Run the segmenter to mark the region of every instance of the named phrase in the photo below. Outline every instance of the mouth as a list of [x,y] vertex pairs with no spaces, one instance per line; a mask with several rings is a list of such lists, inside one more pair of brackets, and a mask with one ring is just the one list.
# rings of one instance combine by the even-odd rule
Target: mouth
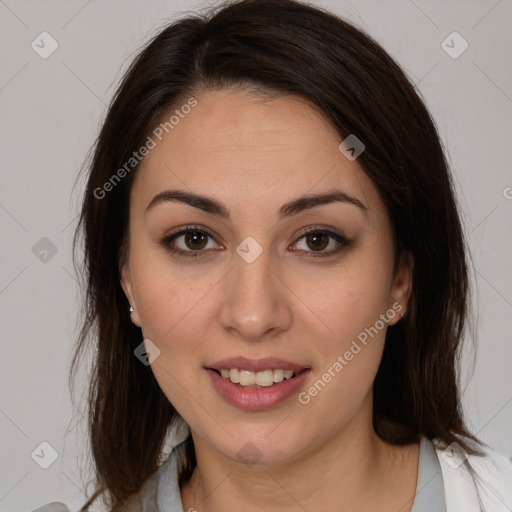
[[301,372],[311,369],[308,364],[301,364],[274,357],[267,357],[255,359],[239,356],[213,362],[204,367],[205,369],[214,371],[224,379],[234,384],[244,387],[270,387],[276,384],[296,378]]
[[284,404],[302,388],[306,386],[312,368],[308,365],[295,364],[284,360],[273,358],[254,360],[240,357],[223,360],[204,367],[204,369],[209,376],[214,389],[223,400],[237,408],[249,411],[260,411],[269,410]]
[[285,380],[291,380],[295,378],[303,372],[309,370],[308,367],[298,371],[290,369],[278,368],[270,368],[260,371],[253,371],[245,369],[233,368],[223,368],[219,369],[213,368],[208,368],[232,383],[244,388],[261,388],[270,387]]

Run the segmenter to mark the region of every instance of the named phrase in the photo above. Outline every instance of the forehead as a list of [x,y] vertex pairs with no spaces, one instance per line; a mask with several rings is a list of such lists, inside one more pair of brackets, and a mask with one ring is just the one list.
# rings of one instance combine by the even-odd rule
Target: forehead
[[338,149],[341,139],[332,125],[318,110],[300,98],[291,95],[268,100],[245,92],[221,90],[204,92],[193,97],[198,101],[194,108],[181,110],[179,104],[162,118],[165,123],[174,113],[172,129],[169,124],[160,139],[154,138],[156,145],[145,157],[138,171],[132,192],[133,201],[143,207],[149,203],[154,195],[168,188],[184,188],[202,194],[213,195],[223,202],[234,206],[234,210],[247,204],[257,202],[263,208],[266,204],[283,203],[286,199],[310,193],[319,193],[336,187],[358,198],[371,209],[379,208],[379,197],[373,185],[356,161],[349,161]]

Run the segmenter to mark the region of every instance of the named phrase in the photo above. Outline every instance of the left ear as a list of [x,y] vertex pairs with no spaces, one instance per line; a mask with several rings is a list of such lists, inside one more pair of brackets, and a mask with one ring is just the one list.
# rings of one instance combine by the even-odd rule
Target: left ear
[[414,262],[411,254],[407,252],[403,252],[401,256],[399,265],[391,287],[390,302],[389,307],[398,312],[400,314],[389,320],[388,325],[393,325],[399,321],[406,313],[412,290],[412,274]]

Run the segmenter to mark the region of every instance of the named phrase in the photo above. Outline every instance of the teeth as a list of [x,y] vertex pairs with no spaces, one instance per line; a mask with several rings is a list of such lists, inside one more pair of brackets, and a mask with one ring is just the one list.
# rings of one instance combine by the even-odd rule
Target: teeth
[[256,374],[253,372],[242,370],[239,373],[239,381],[240,385],[245,386],[253,385],[256,384]]
[[294,375],[294,370],[274,369],[275,370],[269,369],[258,372],[254,372],[246,370],[232,369],[221,369],[220,372],[222,377],[242,386],[253,386],[268,387],[285,379],[291,379]]
[[280,369],[276,369],[274,370],[273,371],[273,379],[274,383],[278,383],[282,381],[284,378],[284,370]]
[[273,385],[273,370],[264,370],[266,371],[257,372],[255,375],[255,383],[260,386],[267,387]]

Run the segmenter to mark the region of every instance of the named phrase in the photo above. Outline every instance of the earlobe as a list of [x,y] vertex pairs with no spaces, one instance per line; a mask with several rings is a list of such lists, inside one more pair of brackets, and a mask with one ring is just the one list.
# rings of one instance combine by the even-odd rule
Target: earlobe
[[130,305],[129,310],[130,317],[132,321],[136,326],[141,327],[140,319],[137,310],[135,300],[133,295],[132,288],[131,277],[129,269],[125,263],[122,268],[120,274],[120,282],[124,292]]
[[400,264],[393,283],[391,295],[391,302],[390,306],[399,313],[395,318],[389,322],[389,326],[398,322],[406,313],[411,294],[412,294],[412,278],[413,262],[412,255],[403,253],[401,259]]

